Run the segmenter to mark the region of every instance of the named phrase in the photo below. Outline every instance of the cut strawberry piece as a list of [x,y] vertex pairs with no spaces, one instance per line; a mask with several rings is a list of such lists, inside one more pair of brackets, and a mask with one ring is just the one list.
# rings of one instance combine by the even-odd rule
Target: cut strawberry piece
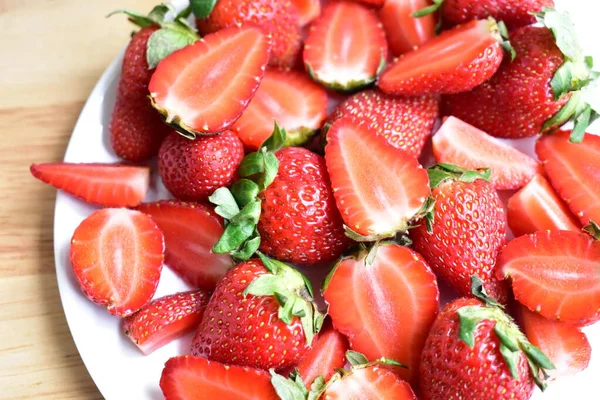
[[415,12],[430,5],[429,0],[387,0],[379,12],[379,15],[383,24],[391,53],[396,56],[412,51],[425,43],[435,37],[435,29],[436,23],[434,15],[428,15],[420,18],[416,18],[411,15]]
[[124,319],[123,328],[125,333],[137,346],[144,354],[148,354],[174,340],[194,330],[200,322],[203,313],[209,298],[209,293],[202,291],[191,291],[166,296],[153,300],[136,313]]
[[519,321],[530,343],[539,348],[554,364],[556,368],[548,371],[549,375],[554,378],[573,375],[587,368],[591,357],[591,346],[585,334],[580,331],[577,327],[563,323],[550,320],[545,318],[523,306],[519,305],[518,312]]
[[326,86],[338,90],[353,90],[364,86],[374,81],[379,73],[387,57],[387,45],[385,35],[380,21],[375,12],[362,5],[345,1],[329,3],[324,9],[322,14],[310,27],[303,54],[303,61],[309,73],[316,80]]
[[354,370],[348,375],[343,376],[341,379],[335,381],[326,389],[323,399],[332,400],[418,400],[408,383],[402,380],[393,372],[388,369],[384,366],[371,366]]
[[292,71],[267,70],[261,84],[254,97],[240,119],[234,124],[233,128],[246,147],[253,150],[257,150],[265,140],[271,136],[274,128],[274,120],[280,126],[286,130],[287,145],[301,145],[308,141],[316,130],[320,128],[326,117],[328,99],[325,90],[303,73]]
[[304,26],[308,24],[318,17],[321,13],[321,0],[291,0],[291,3],[295,6],[298,16],[298,21],[300,26]]
[[578,216],[583,225],[587,225],[591,219],[596,222],[600,221],[600,136],[586,134],[582,143],[570,143],[570,131],[561,131],[553,134],[544,136],[537,141],[536,150],[552,185],[574,213]]
[[212,400],[216,399],[263,400],[280,400],[270,382],[270,376],[266,371],[245,367],[226,365],[210,361],[204,358],[189,356],[178,356],[168,360],[162,373],[160,385],[166,400]]
[[194,44],[173,53],[161,61],[151,79],[149,89],[153,105],[163,116],[166,122],[186,136],[195,137],[196,134],[211,134],[223,131],[233,124],[242,114],[261,82],[269,57],[269,42],[259,28],[246,26],[227,28],[206,36]]
[[149,188],[150,168],[113,164],[104,164],[94,163],[86,164],[64,163],[48,163],[46,164],[33,164],[30,168],[32,175],[38,179],[85,201],[107,207],[130,207],[138,205],[144,198]]
[[528,184],[510,198],[507,205],[507,210],[508,223],[513,233],[516,237],[526,234],[531,234],[541,230],[563,230],[580,231],[580,227],[579,222],[564,203],[557,195],[554,190],[545,178],[541,175],[536,175]]
[[444,32],[414,51],[406,54],[389,66],[379,77],[378,85],[384,92],[400,95],[447,94],[468,91],[489,79],[499,68],[503,58],[503,52],[497,25],[493,20],[472,21],[472,22]]
[[218,254],[211,252],[211,248],[219,240],[224,230],[222,219],[214,213],[212,207],[199,203],[187,203],[175,201],[162,201],[142,204],[136,209],[150,215],[164,234],[166,247],[165,262],[170,267],[190,285],[207,290],[213,290],[218,282],[233,264],[232,259],[226,254]]
[[515,298],[531,310],[539,313],[544,317],[576,325],[586,325],[600,320],[600,242],[587,234],[568,231],[539,231],[532,235],[522,236],[508,243],[497,258],[497,275],[499,279],[506,277],[511,278]]
[[394,244],[379,245],[374,261],[370,264],[366,263],[365,254],[343,259],[334,269],[324,287],[324,297],[329,306],[329,313],[336,329],[348,337],[352,349],[364,354],[367,358],[373,360],[383,357],[390,358],[408,366],[408,369],[398,369],[400,376],[408,380],[416,379],[421,352],[429,330],[437,314],[439,303],[439,293],[435,275],[419,254],[407,248]]
[[433,151],[437,162],[451,164],[472,170],[487,168],[492,169],[491,182],[496,190],[509,190],[519,189],[532,179],[536,174],[542,172],[542,167],[536,160],[480,130],[454,117],[448,117],[433,138]]
[[403,150],[393,147],[385,139],[369,129],[366,124],[356,122],[349,118],[343,118],[334,122],[327,134],[327,144],[325,150],[325,156],[335,198],[345,224],[351,229],[362,236],[392,237],[397,231],[406,231],[409,221],[419,212],[430,192],[428,174],[418,161]]
[[141,308],[151,300],[157,288],[163,263],[164,241],[162,233],[150,217],[138,211],[123,209],[104,209],[95,212],[88,217],[76,228],[71,242],[70,257],[74,272],[85,295],[94,302],[107,308],[108,312],[114,315],[123,317],[132,314]]

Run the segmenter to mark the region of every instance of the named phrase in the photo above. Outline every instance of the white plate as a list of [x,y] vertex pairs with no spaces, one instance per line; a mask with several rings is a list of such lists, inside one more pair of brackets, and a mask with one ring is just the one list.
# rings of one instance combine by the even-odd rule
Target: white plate
[[[186,353],[189,348],[190,337],[172,343],[144,357],[121,331],[120,321],[89,301],[81,292],[73,274],[69,259],[69,244],[73,232],[80,222],[97,209],[59,191],[56,201],[54,237],[55,259],[60,296],[74,341],[89,372],[104,397],[109,400],[134,399],[158,400],[163,398],[158,384],[164,363],[172,356]],[[119,160],[111,151],[107,140],[110,117],[113,107],[122,54],[107,69],[92,92],[82,111],[71,138],[64,160],[70,162],[114,162]],[[552,384],[544,394],[536,393],[534,400],[563,400],[567,398],[586,400],[598,399],[596,379],[600,376],[600,324],[585,329],[595,353],[588,369],[578,375],[560,380]],[[600,66],[600,48],[597,44],[597,5],[591,5],[589,0],[556,0],[559,6],[570,11],[578,29],[580,38],[588,54],[592,54]],[[156,297],[188,289],[170,269],[164,268]],[[147,200],[156,200],[169,196],[157,176],[153,176],[155,184]],[[180,0],[172,2],[180,5],[184,2]],[[531,152],[531,140],[526,147]]]

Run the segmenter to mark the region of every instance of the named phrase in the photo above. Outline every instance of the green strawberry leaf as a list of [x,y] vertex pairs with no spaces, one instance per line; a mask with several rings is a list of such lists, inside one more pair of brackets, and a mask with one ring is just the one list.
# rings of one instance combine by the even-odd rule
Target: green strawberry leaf
[[175,25],[164,27],[154,32],[150,37],[148,41],[146,56],[149,69],[154,69],[158,64],[161,61],[172,53],[196,42],[199,38],[193,31],[182,29],[174,28]]
[[257,198],[260,191],[258,185],[254,182],[248,179],[240,179],[232,184],[231,189],[230,189],[234,199],[237,204],[236,205],[243,207]]
[[281,280],[278,276],[270,274],[263,274],[258,277],[251,282],[246,288],[243,292],[244,297],[249,294],[256,296],[264,296],[275,295],[273,294],[282,290],[281,285]]
[[156,6],[152,9],[148,15],[148,18],[159,23],[164,22],[168,13],[176,11],[173,5],[169,3],[164,5],[164,3]]
[[481,300],[488,306],[493,306],[497,307],[504,308],[504,306],[496,300],[488,295],[483,285],[483,281],[476,275],[471,275],[471,292],[473,296]]
[[192,11],[196,17],[202,19],[206,18],[210,15],[214,8],[218,0],[190,0],[190,6]]
[[555,38],[557,45],[566,58],[573,61],[582,59],[583,57],[582,50],[577,39],[575,27],[568,12],[554,10],[556,9],[545,7],[542,12],[534,14],[538,22],[539,22],[551,30]]
[[258,177],[257,182],[258,186],[263,190],[265,189],[273,182],[277,175],[279,166],[279,162],[277,158],[273,152],[262,151],[264,167],[264,173]]
[[447,180],[456,180],[462,182],[471,183],[478,179],[482,179],[489,183],[491,176],[491,169],[481,169],[477,171],[467,169],[453,165],[444,163],[439,163],[434,165],[427,170],[432,190],[437,187]]
[[361,353],[352,350],[348,350],[345,355],[347,360],[352,366],[359,365],[367,364],[369,362],[366,356]]
[[170,11],[175,11],[172,5],[161,4],[156,6],[152,9],[148,15],[144,15],[132,10],[124,9],[115,10],[107,15],[107,18],[113,15],[118,14],[127,14],[129,21],[141,28],[149,27],[155,25],[162,26],[163,22],[164,22],[167,15]]
[[261,240],[260,236],[258,234],[255,229],[254,235],[248,240],[244,242],[238,250],[233,250],[230,255],[236,259],[245,261],[251,258],[256,252],[260,246]]
[[297,380],[293,380],[282,376],[276,373],[274,369],[270,369],[271,377],[271,382],[277,394],[281,400],[306,400],[309,393],[306,387],[301,379]]
[[260,217],[261,211],[261,204],[260,200],[256,198],[245,206],[240,212],[230,219],[230,224],[234,224],[241,225],[248,224],[255,227]]
[[600,226],[595,222],[591,220],[590,220],[589,224],[583,228],[583,231],[591,235],[594,239],[599,240],[600,240]]
[[415,12],[411,15],[414,18],[420,18],[434,13],[438,11],[443,4],[443,0],[433,0],[433,4],[429,6],[423,8]]
[[212,247],[211,251],[218,254],[226,254],[234,251],[243,246],[244,242],[252,237],[255,229],[254,225],[250,223],[240,224],[235,224],[229,223],[226,227],[218,242]]
[[260,147],[265,149],[270,152],[275,152],[280,149],[283,148],[286,142],[286,137],[287,135],[285,129],[280,127],[275,120],[273,132],[271,136],[265,140]]
[[215,210],[216,213],[226,219],[231,219],[237,215],[240,211],[239,207],[234,196],[230,190],[224,187],[223,187],[216,190],[208,199],[212,203],[216,205]]
[[259,151],[257,152],[251,153],[245,156],[240,165],[238,169],[238,174],[242,177],[246,178],[251,177],[258,174],[264,173],[265,169],[263,152]]

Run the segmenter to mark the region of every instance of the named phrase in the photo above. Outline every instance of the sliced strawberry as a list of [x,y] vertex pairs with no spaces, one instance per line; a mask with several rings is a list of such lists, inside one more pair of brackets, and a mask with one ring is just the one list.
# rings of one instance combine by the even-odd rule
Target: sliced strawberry
[[292,71],[282,71],[270,69],[266,71],[264,78],[254,97],[240,119],[234,124],[233,128],[246,147],[256,151],[266,139],[270,137],[273,131],[275,121],[286,130],[287,145],[298,145],[303,144],[309,140],[315,131],[319,129],[326,117],[328,100],[326,91],[303,73]]
[[380,20],[375,12],[362,5],[346,1],[328,3],[325,7],[322,14],[310,27],[303,54],[303,61],[309,73],[316,80],[326,86],[338,90],[351,90],[360,88],[374,81],[387,57],[387,45],[385,35]]
[[600,136],[586,134],[582,143],[570,143],[570,131],[561,131],[550,135],[546,135],[539,139],[536,146],[536,151],[542,163],[552,185],[584,225],[588,224],[590,220],[600,222]]
[[439,293],[435,275],[419,254],[407,248],[394,244],[386,244],[378,247],[375,259],[369,264],[365,258],[366,254],[345,258],[336,265],[324,287],[324,297],[329,306],[329,313],[336,329],[348,337],[352,349],[364,354],[367,358],[373,360],[384,357],[393,359],[410,367],[397,371],[403,379],[416,380],[420,356],[430,327],[436,317],[439,305]]
[[191,291],[189,292],[178,293],[155,299],[146,305],[136,313],[125,318],[123,325],[124,332],[138,347],[146,355],[174,340],[194,330],[200,322],[202,316],[209,299],[209,293],[202,291]]
[[519,189],[532,179],[536,174],[542,172],[541,166],[537,161],[509,145],[466,123],[454,117],[448,117],[433,138],[433,151],[437,162],[457,165],[467,169],[474,170],[482,168],[490,168],[492,172],[490,181],[496,190],[509,190]]
[[430,5],[429,0],[387,0],[379,12],[379,15],[383,24],[391,53],[396,56],[412,51],[427,42],[435,36],[435,29],[436,23],[434,15],[428,15],[420,18],[416,18],[411,15],[417,11]]
[[169,359],[166,363],[160,381],[160,386],[166,400],[199,400],[220,399],[225,400],[229,399],[244,400],[280,400],[270,382],[270,375],[265,371],[251,368],[220,364],[200,357],[186,356],[179,356]]
[[385,138],[374,133],[363,123],[358,123],[349,118],[342,118],[334,122],[327,134],[327,144],[325,150],[325,157],[337,205],[347,226],[362,236],[393,236],[396,232],[406,230],[409,221],[421,208],[430,193],[428,174],[414,157],[388,143]]
[[526,234],[531,234],[541,230],[563,230],[580,231],[579,220],[572,214],[566,205],[557,195],[554,190],[545,178],[541,175],[536,175],[528,184],[510,198],[507,205],[507,214],[509,226],[513,233],[517,237]]
[[124,317],[137,311],[151,300],[157,288],[163,263],[164,241],[162,233],[150,217],[138,211],[123,209],[102,209],[91,214],[76,228],[71,242],[70,257],[74,272],[85,295],[94,302],[107,308],[108,312],[114,315]]
[[226,28],[205,37],[194,44],[173,53],[161,61],[152,77],[149,86],[152,103],[164,117],[165,121],[183,134],[193,137],[197,134],[208,134],[224,131],[238,119],[248,104],[261,82],[269,57],[269,41],[259,28],[245,26]]
[[33,176],[40,180],[79,198],[87,202],[109,207],[130,207],[138,205],[144,198],[149,188],[150,168],[113,164],[105,164],[93,163],[87,164],[65,163],[49,163],[45,164],[32,164],[30,170]]
[[318,17],[321,13],[321,0],[291,0],[291,2],[295,7],[297,11],[298,17],[298,21],[300,26],[304,26],[308,24]]
[[577,325],[588,325],[600,319],[600,242],[587,234],[568,231],[539,231],[532,235],[522,236],[510,242],[501,252],[497,260],[497,278],[509,277],[512,281],[513,291],[516,299],[533,311],[539,312],[543,317]]
[[224,228],[222,219],[214,213],[212,207],[199,203],[187,203],[176,201],[160,201],[152,203],[143,203],[136,209],[151,216],[163,233],[165,238],[165,262],[170,267],[190,285],[207,290],[213,290],[218,282],[233,264],[232,259],[226,254],[218,254],[211,252],[211,248],[219,239],[223,233]]
[[540,349],[554,364],[556,368],[547,372],[554,378],[573,375],[587,368],[591,357],[591,346],[585,334],[580,331],[577,327],[563,323],[547,319],[534,312],[530,311],[525,306],[518,305],[518,319],[527,337],[532,344]]
[[393,372],[383,366],[371,366],[369,367],[357,369],[337,380],[326,388],[323,399],[332,400],[418,400],[408,383],[402,380]]
[[383,91],[391,94],[404,95],[447,94],[468,91],[486,81],[498,70],[503,58],[503,52],[497,26],[494,21],[483,20],[471,22],[444,32],[414,51],[406,54],[399,58],[384,71],[379,78],[378,85]]

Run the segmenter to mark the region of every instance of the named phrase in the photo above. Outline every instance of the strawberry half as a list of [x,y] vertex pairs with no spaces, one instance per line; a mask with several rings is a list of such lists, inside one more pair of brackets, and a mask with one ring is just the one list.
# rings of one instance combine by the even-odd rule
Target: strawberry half
[[173,53],[161,61],[151,79],[149,89],[153,106],[163,115],[166,123],[171,125],[185,136],[192,138],[196,136],[221,132],[233,124],[242,114],[261,82],[269,57],[269,43],[267,37],[256,27],[243,26],[227,28],[206,36],[193,44]]
[[480,130],[454,117],[448,117],[433,138],[433,151],[437,162],[457,165],[467,169],[474,170],[484,168],[490,168],[492,172],[490,181],[496,190],[518,189],[526,184],[538,173],[542,172],[541,166],[536,160]]
[[375,12],[362,5],[346,1],[331,2],[326,5],[321,16],[311,25],[306,40],[303,55],[303,60],[309,74],[317,81],[330,88],[344,91],[357,89],[367,85],[374,81],[384,65],[387,58],[387,45],[385,35],[380,20]]
[[233,264],[230,256],[225,254],[218,254],[211,252],[212,246],[218,241],[224,230],[222,218],[214,214],[212,207],[199,203],[188,203],[167,200],[151,203],[143,203],[136,209],[151,216],[164,235],[166,248],[165,255],[165,263],[189,284],[195,287],[207,290],[213,290],[219,281]]
[[209,293],[202,291],[191,291],[189,292],[178,293],[155,299],[146,305],[136,313],[125,318],[123,325],[124,332],[142,352],[146,355],[193,330],[199,323],[209,298]]
[[321,13],[321,0],[291,0],[291,3],[295,6],[298,16],[298,24],[302,27],[308,24],[318,17]]
[[150,217],[138,211],[123,209],[103,209],[93,213],[82,222],[76,229],[71,240],[70,257],[74,273],[85,295],[94,302],[107,308],[108,312],[114,315],[123,317],[132,314],[141,308],[151,300],[157,288],[163,263],[164,241],[162,233]]
[[434,15],[429,15],[418,18],[413,18],[413,13],[429,5],[429,0],[386,0],[383,6],[379,12],[379,16],[384,27],[387,39],[391,53],[395,56],[410,52],[424,44],[435,36],[436,21]]
[[62,163],[47,163],[45,164],[32,164],[30,170],[33,176],[42,181],[90,203],[108,207],[132,207],[138,205],[145,197],[149,187],[150,179],[150,169],[146,167],[129,166],[125,165],[92,163],[88,164]]

